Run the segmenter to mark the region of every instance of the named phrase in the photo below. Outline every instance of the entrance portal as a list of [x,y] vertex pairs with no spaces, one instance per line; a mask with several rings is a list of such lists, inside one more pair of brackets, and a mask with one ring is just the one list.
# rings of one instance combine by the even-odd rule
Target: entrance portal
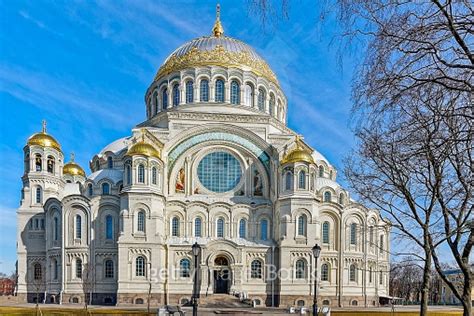
[[220,256],[215,259],[214,264],[215,267],[214,272],[214,293],[229,293],[231,275],[227,258]]

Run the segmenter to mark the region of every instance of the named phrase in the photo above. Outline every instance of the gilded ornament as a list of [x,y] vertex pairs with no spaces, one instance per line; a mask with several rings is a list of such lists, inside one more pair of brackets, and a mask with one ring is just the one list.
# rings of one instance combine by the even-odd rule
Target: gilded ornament
[[314,164],[314,160],[311,154],[312,152],[304,147],[304,146],[299,136],[297,136],[296,139],[296,148],[287,154],[281,161],[281,165],[283,165],[287,163],[302,162],[311,163],[309,164]]
[[155,78],[155,81],[162,77],[174,72],[188,68],[206,66],[215,66],[243,68],[249,68],[249,70],[259,76],[263,77],[272,82],[279,84],[276,76],[265,61],[255,59],[246,51],[233,52],[226,50],[222,45],[217,45],[211,50],[200,50],[196,47],[191,48],[188,52],[183,55],[179,56],[175,53],[166,60],[165,64],[161,66]]
[[46,122],[47,121],[43,120],[42,125],[43,125],[41,133],[37,133],[33,135],[28,139],[27,144],[28,146],[37,145],[35,146],[48,147],[53,148],[59,151],[61,151],[61,147],[59,143],[50,135],[46,133]]
[[83,168],[76,163],[74,161],[74,153],[71,153],[71,157],[70,162],[66,163],[63,168],[63,174],[65,175],[67,174],[73,176],[78,176],[86,177],[85,170],[84,172]]

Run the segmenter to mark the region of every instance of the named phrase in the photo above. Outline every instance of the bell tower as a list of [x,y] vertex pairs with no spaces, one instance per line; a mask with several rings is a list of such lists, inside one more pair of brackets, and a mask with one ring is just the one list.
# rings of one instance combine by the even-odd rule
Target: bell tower
[[42,121],[42,131],[34,134],[29,138],[24,149],[24,174],[22,178],[23,182],[21,205],[23,207],[30,207],[34,209],[41,209],[47,199],[51,196],[58,196],[59,190],[63,187],[62,172],[64,159],[60,144],[56,140],[53,136],[46,133],[46,121]]

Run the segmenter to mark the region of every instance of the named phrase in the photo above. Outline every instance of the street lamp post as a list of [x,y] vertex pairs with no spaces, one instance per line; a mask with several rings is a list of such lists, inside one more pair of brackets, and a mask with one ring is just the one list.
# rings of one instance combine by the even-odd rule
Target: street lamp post
[[192,247],[192,252],[194,256],[194,277],[193,292],[191,300],[192,300],[193,312],[193,316],[197,316],[198,303],[199,293],[199,286],[198,282],[199,268],[199,260],[198,262],[201,253],[201,249],[200,245],[196,242],[194,243]]
[[318,312],[317,299],[317,291],[318,287],[317,280],[317,271],[318,259],[320,254],[321,248],[317,243],[312,249],[313,254],[315,259],[314,280],[314,288],[313,307],[313,316],[317,316]]

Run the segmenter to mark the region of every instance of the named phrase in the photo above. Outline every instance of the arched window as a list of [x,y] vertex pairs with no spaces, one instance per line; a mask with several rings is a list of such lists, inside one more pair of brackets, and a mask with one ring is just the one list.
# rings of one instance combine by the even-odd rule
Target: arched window
[[239,238],[246,238],[246,221],[245,219],[241,219],[239,222]]
[[306,236],[307,226],[307,217],[305,214],[301,214],[298,218],[298,235],[301,236]]
[[319,174],[319,177],[324,177],[324,168],[323,166],[319,166],[318,170]]
[[114,278],[114,264],[112,260],[106,260],[104,265],[105,267],[105,269],[104,274],[105,278]]
[[197,237],[202,237],[202,221],[200,217],[197,217],[194,222],[194,236]]
[[351,264],[353,265],[350,265],[349,274],[349,280],[353,282],[356,282],[356,268],[355,264]]
[[298,188],[301,189],[305,189],[306,187],[306,178],[305,171],[301,170],[298,175]]
[[209,81],[205,79],[202,79],[200,83],[200,101],[204,102],[208,102],[209,100]]
[[103,183],[102,186],[102,194],[105,195],[109,195],[110,193],[110,185],[107,183]]
[[110,155],[107,159],[107,164],[109,169],[112,169],[113,167],[113,159]]
[[254,105],[254,90],[253,85],[249,84],[251,83],[246,83],[245,86],[245,104],[250,107],[253,107]]
[[234,79],[231,83],[231,104],[240,104],[240,88],[239,83],[235,80]]
[[145,181],[145,170],[144,165],[140,164],[138,167],[138,183],[144,183]]
[[323,224],[322,229],[322,235],[323,243],[328,244],[329,244],[330,240],[330,234],[329,236],[330,230],[330,223],[327,221],[326,220]]
[[58,279],[58,271],[59,269],[58,262],[55,258],[53,261],[53,279],[56,280]]
[[42,171],[42,156],[40,154],[36,154],[35,157],[35,170],[38,171]]
[[329,281],[329,268],[328,264],[324,263],[321,267],[321,280],[324,281]]
[[172,236],[177,237],[179,236],[179,218],[177,217],[173,217],[172,220],[171,231],[172,229]]
[[55,158],[51,156],[48,156],[47,161],[47,172],[50,173],[54,173],[55,162]]
[[258,91],[258,107],[260,111],[265,111],[265,104],[266,94],[264,89],[262,88],[261,87]]
[[180,85],[176,84],[173,86],[172,93],[173,106],[175,106],[179,105],[180,101],[180,95],[179,86]]
[[35,195],[35,199],[36,203],[42,203],[42,191],[41,187],[37,186],[39,187],[36,187]]
[[268,239],[268,220],[266,219],[262,219],[260,222],[260,239],[264,241]]
[[190,276],[190,260],[188,259],[181,259],[180,262],[180,277],[185,278],[189,278]]
[[158,93],[156,90],[153,94],[152,103],[152,107],[154,107],[151,112],[154,112],[149,114],[157,114],[159,110],[159,104]]
[[111,215],[107,215],[105,219],[106,219],[106,232],[105,230],[106,239],[113,239],[113,219]]
[[158,168],[154,167],[152,169],[152,184],[156,185],[157,183],[157,169]]
[[131,166],[127,164],[126,167],[126,182],[128,185],[131,184]]
[[225,97],[224,92],[224,82],[222,79],[218,79],[215,83],[215,102],[224,102]]
[[145,230],[145,213],[143,211],[139,211],[137,217],[137,231],[142,232],[146,231]]
[[269,113],[272,117],[274,115],[275,109],[274,110],[275,106],[275,97],[273,93],[270,94],[269,107]]
[[380,270],[379,279],[379,284],[382,285],[383,285],[383,272],[384,271]]
[[262,279],[262,274],[263,276],[262,269],[262,265],[261,261],[257,260],[253,260],[251,263],[251,278],[254,279]]
[[221,217],[217,219],[217,227],[216,229],[217,233],[217,237],[224,237],[224,219]]
[[37,280],[41,280],[42,278],[42,269],[41,264],[37,263],[34,266],[34,279]]
[[88,195],[91,196],[93,195],[93,187],[91,183],[89,183],[87,187],[88,187]]
[[306,262],[302,259],[300,259],[296,261],[295,270],[295,278],[298,279],[305,279],[306,277]]
[[141,276],[145,276],[145,258],[142,256],[138,256],[135,261],[135,275],[140,277]]
[[82,260],[78,258],[76,260],[76,278],[77,278],[81,279],[82,277],[83,268],[82,267]]
[[292,189],[293,175],[291,172],[287,172],[285,175],[285,190],[290,190]]
[[384,247],[384,236],[382,235],[380,235],[380,249],[381,253],[383,253]]
[[345,194],[341,193],[339,195],[339,204],[344,204],[344,195]]
[[168,93],[167,88],[164,88],[161,93],[162,95],[161,94],[162,100],[162,108],[163,110],[167,109],[168,105]]
[[82,220],[80,215],[76,215],[75,220],[75,238],[77,239],[81,239],[82,237]]
[[350,228],[350,242],[352,245],[356,245],[357,241],[357,236],[356,232],[357,228],[357,224],[355,223],[351,223]]
[[328,191],[327,190],[324,194],[324,202],[331,202],[331,193]]
[[188,80],[186,83],[186,103],[192,103],[194,99],[194,91],[193,82],[192,80]]
[[56,242],[59,238],[59,220],[56,216],[54,219],[54,239]]

